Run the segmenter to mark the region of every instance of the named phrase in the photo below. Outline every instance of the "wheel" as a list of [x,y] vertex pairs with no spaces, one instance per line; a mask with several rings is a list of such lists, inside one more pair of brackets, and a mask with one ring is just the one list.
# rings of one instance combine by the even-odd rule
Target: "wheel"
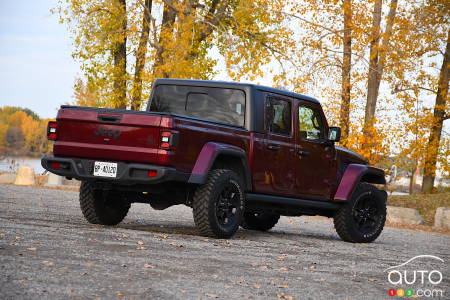
[[110,191],[104,191],[95,189],[93,184],[88,182],[82,181],[80,188],[79,198],[81,210],[86,220],[92,224],[111,225],[116,225],[124,219],[128,212],[130,207],[130,203],[124,199],[120,192]]
[[194,193],[193,202],[193,213],[194,221],[201,234],[206,236],[218,238],[229,238],[233,236],[241,223],[244,209],[244,193],[241,180],[235,172],[224,169],[214,169],[209,174],[205,184],[198,187]]
[[259,213],[245,212],[243,217],[243,221],[241,225],[244,228],[250,230],[267,231],[274,227],[277,223],[281,215],[269,213]]
[[347,203],[337,210],[334,217],[334,225],[338,234],[344,241],[358,243],[369,243],[373,241],[379,236],[383,229],[386,218],[386,198],[380,190],[370,184],[364,183],[360,183],[355,190],[348,203]]

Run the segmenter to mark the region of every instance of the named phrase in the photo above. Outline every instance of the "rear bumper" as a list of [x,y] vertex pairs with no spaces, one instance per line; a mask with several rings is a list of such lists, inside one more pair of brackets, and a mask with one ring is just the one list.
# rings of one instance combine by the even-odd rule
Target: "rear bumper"
[[[153,184],[172,181],[183,182],[188,182],[189,178],[191,174],[180,172],[173,168],[144,164],[116,162],[118,166],[117,177],[113,178],[107,177],[94,176],[93,173],[94,160],[81,159],[75,158],[67,158],[48,156],[44,156],[41,160],[42,167],[52,173],[62,176],[73,178],[84,181],[99,181],[115,183],[121,185],[148,184]],[[156,171],[156,177],[148,177],[148,171]],[[56,169],[50,165],[54,162],[60,163],[60,168]]]

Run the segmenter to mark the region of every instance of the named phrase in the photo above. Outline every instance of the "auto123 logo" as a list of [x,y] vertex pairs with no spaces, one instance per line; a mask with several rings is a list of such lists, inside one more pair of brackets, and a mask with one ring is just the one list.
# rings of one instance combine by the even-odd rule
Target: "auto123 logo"
[[446,293],[441,284],[444,279],[442,270],[445,268],[445,263],[443,259],[439,257],[431,255],[420,255],[414,257],[403,263],[395,266],[390,267],[384,270],[386,274],[389,284],[394,286],[388,290],[388,296],[407,297],[415,298],[424,297],[428,298],[435,297],[439,299],[443,299],[447,297]]

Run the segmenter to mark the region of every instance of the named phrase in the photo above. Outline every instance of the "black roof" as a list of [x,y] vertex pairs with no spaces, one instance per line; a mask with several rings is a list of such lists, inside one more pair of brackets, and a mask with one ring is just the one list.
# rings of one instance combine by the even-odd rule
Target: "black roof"
[[317,99],[304,95],[288,91],[255,84],[224,81],[202,80],[178,79],[156,79],[153,85],[162,84],[170,84],[189,85],[193,85],[197,86],[200,85],[204,86],[229,88],[234,86],[238,86],[243,88],[247,88],[279,94],[284,96],[297,98],[315,103],[320,103]]

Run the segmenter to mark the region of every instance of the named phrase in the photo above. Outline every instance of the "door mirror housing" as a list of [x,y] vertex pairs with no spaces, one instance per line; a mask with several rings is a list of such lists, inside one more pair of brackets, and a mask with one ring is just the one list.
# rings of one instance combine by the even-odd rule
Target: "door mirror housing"
[[329,128],[328,141],[335,142],[339,142],[341,137],[341,128],[339,127],[331,127]]

